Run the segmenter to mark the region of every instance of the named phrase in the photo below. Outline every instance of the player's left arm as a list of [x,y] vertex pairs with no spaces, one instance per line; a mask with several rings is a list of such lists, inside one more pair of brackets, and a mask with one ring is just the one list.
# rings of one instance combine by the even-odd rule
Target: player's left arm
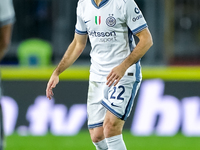
[[10,24],[0,27],[0,60],[2,60],[4,55],[5,55],[7,49],[10,43],[12,28],[12,24]]
[[126,71],[131,65],[135,64],[138,60],[144,56],[144,55],[149,49],[153,44],[153,42],[151,34],[148,28],[145,28],[145,29],[135,35],[139,38],[139,41],[137,45],[127,58],[119,65],[112,69],[108,76],[107,77],[107,85],[110,86],[114,83],[114,86],[118,85],[117,84],[124,75]]

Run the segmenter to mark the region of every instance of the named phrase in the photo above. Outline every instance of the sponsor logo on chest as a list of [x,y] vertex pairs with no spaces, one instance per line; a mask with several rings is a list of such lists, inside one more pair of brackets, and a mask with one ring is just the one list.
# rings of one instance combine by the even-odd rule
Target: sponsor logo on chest
[[[108,42],[113,42],[117,40],[116,38],[117,36],[116,32],[113,30],[109,30],[109,27],[114,27],[116,24],[116,20],[114,16],[114,14],[109,14],[108,16],[104,18],[104,16],[94,16],[94,29],[96,30],[92,30],[92,27],[88,32],[88,36],[89,34],[90,38],[99,38],[99,42],[107,43]],[[101,30],[97,30],[96,26],[102,26],[100,25],[105,25],[105,29],[101,28]],[[84,22],[87,23],[87,22],[88,21]]]

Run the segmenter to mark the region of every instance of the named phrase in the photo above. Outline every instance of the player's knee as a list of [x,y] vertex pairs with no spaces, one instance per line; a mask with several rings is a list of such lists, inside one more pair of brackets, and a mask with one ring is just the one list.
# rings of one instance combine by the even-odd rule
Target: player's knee
[[103,132],[103,127],[99,127],[95,128],[88,130],[90,131],[90,135],[91,139],[94,143],[96,143],[103,140],[105,138]]
[[96,143],[102,141],[104,139],[104,135],[94,134],[92,134],[91,137],[92,142]]
[[118,122],[112,121],[108,121],[104,123],[104,135],[106,138],[121,134],[122,130],[120,126],[116,123]]

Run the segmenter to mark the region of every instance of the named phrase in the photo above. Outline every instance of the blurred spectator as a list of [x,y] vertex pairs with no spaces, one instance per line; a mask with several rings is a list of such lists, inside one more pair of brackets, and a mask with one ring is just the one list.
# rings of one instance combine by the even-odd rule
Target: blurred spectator
[[[0,0],[0,61],[1,61],[7,50],[10,42],[12,29],[12,25],[14,21],[14,15],[15,15],[12,3],[12,0]],[[1,104],[0,102],[0,150],[4,149],[3,148],[4,139],[3,130],[3,124]],[[1,82],[0,84],[0,99],[1,97]]]

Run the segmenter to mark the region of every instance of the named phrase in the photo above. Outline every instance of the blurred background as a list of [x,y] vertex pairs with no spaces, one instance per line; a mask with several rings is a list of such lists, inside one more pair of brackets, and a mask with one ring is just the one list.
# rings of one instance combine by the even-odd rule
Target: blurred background
[[[90,46],[89,42],[82,54],[72,67],[60,75],[61,82],[55,90],[55,95],[53,101],[48,101],[45,96],[45,89],[49,78],[54,69],[61,59],[66,49],[73,39],[76,21],[76,8],[78,0],[13,0],[16,16],[16,21],[14,25],[11,43],[8,52],[0,64],[2,77],[3,95],[2,101],[4,120],[4,126],[7,138],[7,145],[6,150],[19,149],[45,149],[50,143],[52,149],[79,149],[76,143],[71,142],[78,140],[83,142],[81,148],[89,150],[94,148],[90,141],[87,129],[87,122],[86,105],[88,82],[90,59]],[[200,148],[200,81],[200,0],[135,0],[142,11],[146,19],[154,40],[154,44],[141,61],[143,68],[143,82],[136,98],[132,112],[124,127],[125,133],[124,137],[127,141],[127,146],[129,149],[148,150],[162,149],[163,150],[196,150]]]
[[[154,45],[148,53],[146,54],[142,60],[142,65],[199,65],[200,50],[200,1],[198,0],[135,0],[141,9],[147,21],[154,40]],[[13,0],[16,14],[16,22],[13,31],[12,43],[9,51],[1,64],[11,64],[15,65],[19,64],[19,59],[17,54],[19,46],[25,40],[32,38],[37,38],[45,40],[51,44],[53,54],[50,59],[52,64],[56,64],[59,62],[72,39],[73,39],[76,20],[76,10],[77,0]],[[78,61],[84,62],[88,63],[90,48],[89,44]]]

